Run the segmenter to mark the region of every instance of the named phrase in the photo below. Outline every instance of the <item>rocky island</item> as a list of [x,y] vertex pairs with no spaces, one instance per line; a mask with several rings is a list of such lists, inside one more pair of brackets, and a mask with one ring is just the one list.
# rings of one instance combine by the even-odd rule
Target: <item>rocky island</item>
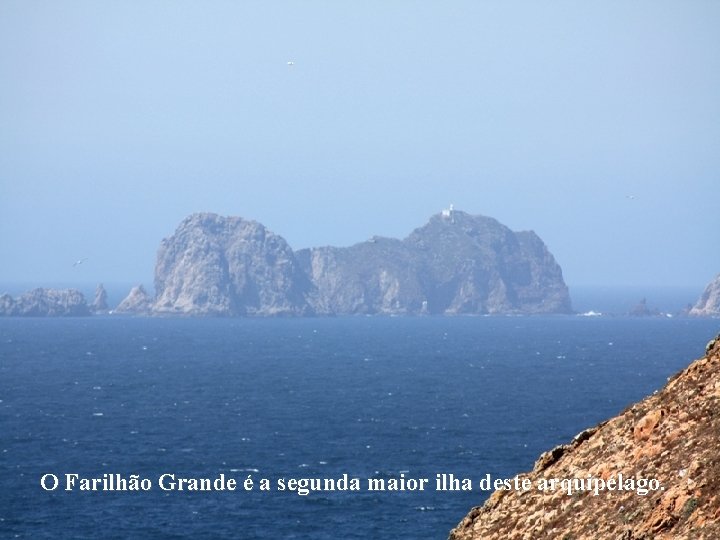
[[536,485],[540,479],[593,477],[607,480],[619,476],[657,479],[663,488],[642,496],[632,491],[578,492],[570,496],[560,490],[545,493],[537,490],[495,491],[482,507],[473,508],[450,534],[449,540],[520,540],[542,538],[573,540],[618,539],[630,540],[673,539],[720,539],[720,496],[717,491],[720,480],[720,342],[720,336],[707,345],[706,355],[672,378],[662,390],[628,408],[619,415],[579,434],[569,443],[550,450],[539,457],[532,471],[518,476]]
[[151,304],[141,303],[141,310],[161,315],[213,316],[243,316],[375,314],[507,314],[566,313],[571,311],[570,298],[559,266],[540,238],[532,231],[514,232],[492,218],[447,209],[402,240],[377,237],[347,248],[325,247],[293,251],[286,241],[257,222],[237,217],[225,217],[209,213],[194,214],[182,221],[173,235],[163,240],[159,248],[155,270],[155,297]]
[[48,317],[63,316],[85,316],[91,314],[83,294],[75,289],[64,289],[36,288],[15,298],[7,294],[0,295],[0,316]]

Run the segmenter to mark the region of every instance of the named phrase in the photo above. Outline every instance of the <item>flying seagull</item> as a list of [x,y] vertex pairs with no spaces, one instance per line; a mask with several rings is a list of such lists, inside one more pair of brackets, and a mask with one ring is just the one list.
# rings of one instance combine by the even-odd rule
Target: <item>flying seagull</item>
[[290,68],[291,67],[295,65],[295,62],[291,60],[287,62],[287,64]]
[[89,259],[86,257],[83,258],[79,259],[78,260],[74,262],[72,266],[75,267],[80,265],[85,261]]

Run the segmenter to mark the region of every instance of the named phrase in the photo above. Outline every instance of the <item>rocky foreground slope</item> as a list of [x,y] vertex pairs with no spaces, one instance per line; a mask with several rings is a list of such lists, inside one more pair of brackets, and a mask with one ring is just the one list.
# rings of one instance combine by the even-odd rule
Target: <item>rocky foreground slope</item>
[[236,217],[224,217],[213,214],[195,214],[185,219],[170,238],[164,239],[158,252],[155,274],[156,294],[152,308],[154,314],[206,315],[232,316],[236,315],[435,314],[570,313],[570,300],[560,267],[535,232],[514,232],[492,218],[471,215],[457,211],[447,211],[434,217],[404,240],[377,237],[347,248],[325,247],[293,251],[284,239],[256,222]]
[[601,478],[605,480],[619,476],[660,480],[663,489],[642,496],[633,491],[605,491],[596,496],[591,492],[579,492],[570,496],[559,490],[545,493],[536,490],[496,491],[483,506],[474,508],[450,534],[449,540],[531,540],[540,539],[579,540],[612,539],[625,540],[698,539],[717,540],[720,536],[720,371],[720,336],[708,344],[706,355],[672,378],[662,390],[625,410],[622,414],[580,434],[571,442],[545,453],[538,459],[532,472],[520,475],[536,485],[542,478]]

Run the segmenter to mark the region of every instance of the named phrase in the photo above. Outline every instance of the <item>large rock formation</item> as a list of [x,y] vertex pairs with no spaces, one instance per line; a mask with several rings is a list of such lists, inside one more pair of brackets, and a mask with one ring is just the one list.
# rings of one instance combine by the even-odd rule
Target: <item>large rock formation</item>
[[456,211],[449,217],[440,215],[433,217],[426,226],[414,231],[406,241],[423,253],[423,274],[426,278],[431,312],[462,313],[554,313],[571,311],[569,295],[560,268],[540,238],[533,231],[513,232],[492,218],[470,215]]
[[28,316],[39,317],[62,316],[85,316],[90,314],[86,301],[82,293],[74,289],[61,289],[37,288],[14,299],[8,294],[0,295],[0,316]]
[[706,288],[699,299],[689,312],[690,315],[695,316],[712,316],[716,317],[720,316],[720,273]]
[[153,313],[191,315],[272,315],[385,313],[394,314],[434,314],[563,313],[570,311],[570,301],[560,268],[541,240],[532,232],[513,232],[493,219],[450,210],[436,216],[404,240],[377,237],[347,248],[324,247],[293,251],[284,240],[256,222],[211,214],[196,214],[184,219],[172,237],[163,240],[159,250],[155,273],[156,296],[153,307]]
[[630,540],[665,539],[720,539],[720,495],[717,491],[720,480],[720,337],[708,344],[706,356],[669,380],[664,389],[625,410],[622,414],[580,434],[570,443],[558,447],[540,456],[532,472],[518,475],[535,486],[544,479],[586,479],[590,477],[608,480],[619,477],[657,479],[662,488],[642,495],[631,489],[600,492],[597,496],[591,491],[578,491],[570,497],[562,490],[541,492],[536,489],[496,491],[482,507],[474,508],[450,534],[450,540],[514,540],[544,538],[591,540],[608,538]]
[[154,313],[190,315],[298,315],[312,313],[305,296],[312,286],[299,267],[292,250],[283,238],[271,232],[259,223],[236,217],[225,217],[205,213],[192,215],[182,221],[172,237],[163,240],[159,249],[155,273],[156,299],[154,305]]
[[299,260],[317,288],[312,299],[319,313],[423,313],[440,314],[565,313],[571,311],[569,295],[560,268],[535,232],[514,232],[491,218],[453,211],[433,216],[426,225],[414,231],[404,240],[377,238],[346,248],[315,248],[298,252]]

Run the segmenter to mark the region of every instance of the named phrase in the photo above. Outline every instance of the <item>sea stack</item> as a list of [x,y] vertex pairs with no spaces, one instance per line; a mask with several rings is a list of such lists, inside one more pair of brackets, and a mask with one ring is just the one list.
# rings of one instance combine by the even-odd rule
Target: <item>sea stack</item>
[[103,285],[104,284],[98,284],[96,288],[94,300],[90,307],[91,311],[95,313],[102,313],[108,311],[107,297],[107,293]]
[[126,298],[115,308],[114,313],[142,315],[146,315],[150,313],[152,306],[152,300],[142,285],[141,284],[132,288]]

